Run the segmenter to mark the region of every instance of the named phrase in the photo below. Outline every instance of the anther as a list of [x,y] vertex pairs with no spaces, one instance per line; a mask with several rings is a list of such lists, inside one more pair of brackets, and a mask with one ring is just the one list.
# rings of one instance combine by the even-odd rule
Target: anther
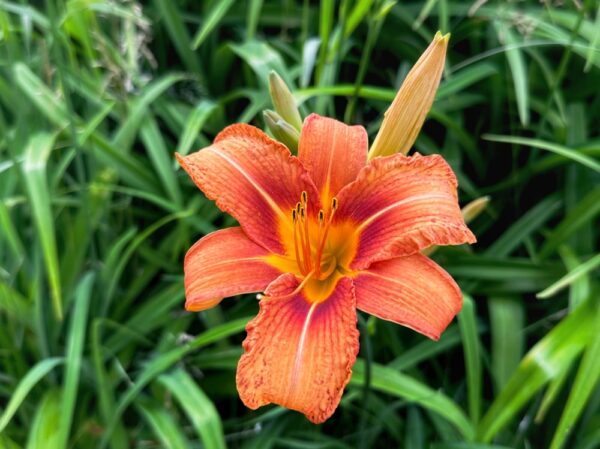
[[322,224],[324,220],[324,212],[321,208],[321,210],[319,210],[318,217],[320,223]]
[[301,204],[299,201],[296,205],[296,210],[297,214],[300,214]]
[[292,215],[293,223],[296,223],[297,218],[297,214],[296,209],[293,209],[292,211]]
[[306,205],[308,201],[308,196],[306,191],[302,191],[301,196],[303,204]]
[[332,211],[335,211],[337,209],[338,205],[338,201],[336,197],[333,197],[331,201],[331,207]]

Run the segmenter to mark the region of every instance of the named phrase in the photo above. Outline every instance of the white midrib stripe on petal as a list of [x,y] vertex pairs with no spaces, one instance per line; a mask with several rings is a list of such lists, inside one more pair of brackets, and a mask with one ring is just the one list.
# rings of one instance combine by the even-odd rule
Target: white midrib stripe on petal
[[279,216],[284,222],[288,222],[289,218],[282,210],[279,206],[273,199],[260,185],[256,180],[241,167],[238,163],[223,152],[222,151],[218,151],[212,148],[208,148],[203,151],[209,151],[213,153],[219,157],[223,159],[237,170],[259,193],[268,204]]
[[374,221],[381,216],[397,207],[413,202],[422,200],[431,199],[449,199],[453,201],[456,199],[453,196],[445,194],[425,194],[421,195],[415,195],[396,202],[378,211],[362,222],[355,228],[355,234],[360,232]]
[[301,368],[302,360],[302,356],[311,320],[313,313],[319,303],[314,302],[311,306],[305,319],[298,345],[292,372],[291,381],[292,389],[298,380],[298,376]]

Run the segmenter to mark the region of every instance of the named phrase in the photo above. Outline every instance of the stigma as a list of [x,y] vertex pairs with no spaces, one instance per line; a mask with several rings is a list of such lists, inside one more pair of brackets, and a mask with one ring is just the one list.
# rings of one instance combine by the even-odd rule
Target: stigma
[[318,225],[316,236],[310,232],[308,212],[308,203],[309,199],[306,191],[302,191],[300,200],[291,212],[294,231],[294,254],[299,270],[306,279],[313,278],[321,280],[326,278],[335,271],[337,264],[335,258],[330,258],[327,264],[323,264],[323,253],[327,239],[328,234],[334,215],[338,207],[338,200],[334,197],[331,201],[331,206],[327,212],[320,208],[316,217]]

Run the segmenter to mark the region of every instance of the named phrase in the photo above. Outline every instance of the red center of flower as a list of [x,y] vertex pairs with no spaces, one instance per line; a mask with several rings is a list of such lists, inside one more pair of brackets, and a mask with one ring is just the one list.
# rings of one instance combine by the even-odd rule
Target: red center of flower
[[323,252],[333,217],[338,207],[338,202],[336,197],[332,198],[330,210],[326,218],[326,212],[322,209],[318,211],[318,227],[316,237],[311,236],[309,228],[308,205],[308,194],[304,190],[301,195],[301,200],[291,212],[294,226],[294,244],[295,256],[298,267],[303,276],[307,279],[313,277],[319,280],[326,279],[336,268],[337,263],[335,257],[332,257],[323,264]]

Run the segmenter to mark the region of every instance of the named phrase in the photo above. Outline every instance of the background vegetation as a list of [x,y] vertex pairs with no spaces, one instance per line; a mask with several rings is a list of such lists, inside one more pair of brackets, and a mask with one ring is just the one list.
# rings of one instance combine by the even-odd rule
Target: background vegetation
[[[560,448],[591,449],[600,446],[600,317],[598,292],[600,188],[600,12],[596,0],[390,2],[386,1],[184,1],[50,0],[46,2],[0,1],[0,447],[5,448],[311,448]],[[220,129],[233,122],[251,122],[263,127],[262,111],[271,106],[266,83],[269,70],[274,69],[293,87],[304,112],[314,111],[366,126],[372,138],[403,77],[438,29],[452,32],[444,81],[416,147],[421,153],[443,153],[459,175],[462,204],[488,194],[491,204],[471,225],[480,242],[472,248],[442,248],[433,256],[457,279],[466,294],[465,307],[438,344],[399,326],[361,315],[361,356],[338,412],[323,426],[313,426],[299,414],[271,406],[251,413],[239,401],[233,379],[246,323],[259,309],[252,296],[224,301],[217,309],[197,314],[183,312],[182,259],[188,247],[205,233],[233,223],[206,200],[174,162],[173,152],[187,153],[208,144]]]

